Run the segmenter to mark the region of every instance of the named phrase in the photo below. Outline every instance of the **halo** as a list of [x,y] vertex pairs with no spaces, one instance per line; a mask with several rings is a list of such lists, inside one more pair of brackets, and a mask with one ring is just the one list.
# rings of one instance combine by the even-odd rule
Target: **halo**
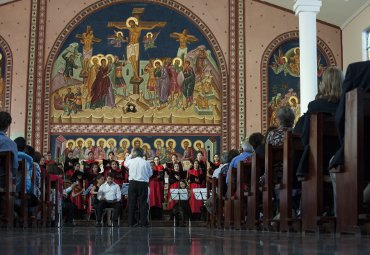
[[1,53],[0,54],[0,60],[2,60],[2,56],[3,57]]
[[118,146],[117,145],[117,141],[113,138],[109,138],[106,142],[107,142],[107,146],[112,140],[113,142],[114,147]]
[[73,146],[71,147],[75,147],[76,144],[74,140],[70,139],[66,141],[66,148],[68,148],[68,144],[71,143],[73,143]]
[[181,142],[181,146],[184,150],[185,149],[184,144],[185,140],[186,141],[189,143],[189,147],[193,146],[192,145],[192,142],[188,139],[183,139]]
[[162,65],[163,67],[163,63],[160,59],[156,59],[153,63],[154,68],[157,62],[159,62],[161,67]]
[[153,38],[153,33],[151,32],[147,32],[146,36],[148,37],[150,34]]
[[77,147],[78,142],[81,141],[82,141],[83,144],[85,144],[85,140],[82,138],[78,138],[75,140],[75,144]]
[[107,147],[107,141],[103,138],[101,138],[97,140],[97,146],[99,146],[99,143],[102,141],[104,141],[105,145],[104,144],[104,148]]
[[170,147],[168,145],[171,140],[173,143],[173,150],[176,146],[176,141],[173,139],[168,139],[166,142],[166,147]]
[[297,50],[300,50],[299,47],[295,47],[297,48],[293,48],[295,49],[293,50],[295,54],[297,54]]
[[180,62],[179,67],[181,67],[183,63],[182,59],[178,57],[177,57],[173,59],[172,64],[173,65],[174,65],[176,60],[179,60]]
[[285,60],[285,64],[286,63],[288,62],[288,58],[285,56],[281,58]]
[[126,25],[129,29],[131,27],[129,23],[132,19],[134,21],[137,26],[138,24],[138,19],[134,17],[129,17],[126,21]]
[[106,63],[108,63],[108,62],[107,58],[103,56],[104,57],[100,57],[99,59],[100,65],[102,60],[105,59]]
[[120,140],[119,145],[120,146],[121,146],[123,141],[126,141],[127,145],[127,146],[126,150],[129,146],[130,148],[130,143],[129,139],[125,138],[124,138]]
[[105,58],[107,58],[107,63],[108,61],[108,57],[111,57],[112,58],[112,62],[115,58],[113,54],[107,54],[106,56],[105,54]]
[[140,142],[140,146],[142,146],[143,142],[144,141],[140,138],[138,137],[134,137],[136,138],[133,138],[131,142],[132,146],[132,147],[136,147],[134,146],[135,142],[135,141],[139,140]]
[[88,141],[92,141],[92,146],[95,146],[95,142],[94,139],[90,138],[89,138],[85,140],[85,144],[87,148],[87,145]]
[[196,140],[193,144],[194,149],[197,150],[198,150],[196,146],[196,144],[200,143],[201,144],[201,148],[204,148],[204,142],[200,140]]
[[98,61],[99,64],[100,57],[96,55],[95,55],[91,57],[90,60],[90,64],[93,65],[94,65],[93,60],[95,57]]
[[292,105],[293,105],[292,100],[293,99],[297,100],[296,101],[296,104],[299,104],[299,100],[298,97],[294,96],[290,96],[288,102],[289,100],[289,104]]
[[97,54],[96,56],[99,58],[104,57],[104,54]]
[[116,34],[117,36],[120,35],[123,37],[123,32],[122,31],[118,31]]
[[158,141],[161,142],[161,147],[165,146],[164,145],[164,143],[163,139],[159,138],[158,137],[155,141],[154,139],[154,146],[155,148]]
[[149,143],[144,143],[143,142],[142,147],[147,146],[148,149],[151,149],[151,147]]

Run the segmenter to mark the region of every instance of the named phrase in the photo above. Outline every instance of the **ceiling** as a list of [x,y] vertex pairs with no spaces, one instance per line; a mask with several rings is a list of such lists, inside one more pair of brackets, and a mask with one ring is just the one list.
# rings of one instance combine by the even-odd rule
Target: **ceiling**
[[[337,26],[343,28],[357,15],[368,6],[370,5],[370,0],[322,0],[322,5],[319,13],[317,17],[318,19],[323,21]],[[263,0],[260,2],[266,2],[288,9],[293,11],[293,7],[296,0]]]

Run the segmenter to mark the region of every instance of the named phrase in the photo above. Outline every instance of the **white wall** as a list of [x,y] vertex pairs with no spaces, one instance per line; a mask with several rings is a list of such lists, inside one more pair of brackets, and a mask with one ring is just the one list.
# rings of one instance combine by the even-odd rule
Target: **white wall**
[[366,29],[370,27],[370,5],[368,2],[368,6],[364,9],[351,21],[344,27],[342,31],[343,53],[343,65],[344,71],[350,63],[356,62],[364,60],[364,55],[363,53],[365,45],[363,43],[362,37],[362,32]]

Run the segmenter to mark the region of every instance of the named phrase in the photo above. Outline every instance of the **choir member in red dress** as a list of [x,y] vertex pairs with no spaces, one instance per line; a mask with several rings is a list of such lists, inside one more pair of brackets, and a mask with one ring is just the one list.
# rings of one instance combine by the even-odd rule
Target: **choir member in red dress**
[[162,216],[162,204],[164,201],[164,167],[160,164],[160,160],[158,156],[155,156],[153,162],[154,160],[154,164],[152,166],[153,174],[150,179],[149,182],[150,195],[149,196],[150,208],[150,212],[153,220],[154,219],[160,219]]
[[168,203],[167,208],[168,210],[172,210],[174,206],[174,205],[178,202],[171,199],[171,195],[170,190],[173,189],[179,189],[179,183],[182,175],[182,171],[180,167],[180,163],[178,162],[177,162],[173,164],[173,169],[171,169],[167,168],[169,186],[168,189],[168,195],[167,193]]
[[193,164],[193,167],[188,171],[188,175],[187,180],[190,185],[189,184],[190,194],[190,205],[192,213],[195,219],[200,217],[201,209],[203,202],[202,200],[197,200],[193,191],[194,188],[200,188],[202,187],[203,177],[203,173],[199,166],[199,161],[195,160]]
[[119,164],[118,162],[113,160],[110,165],[111,165],[111,167],[110,172],[114,174],[114,183],[118,184],[121,188],[122,185],[125,181],[125,172],[121,167],[120,169]]

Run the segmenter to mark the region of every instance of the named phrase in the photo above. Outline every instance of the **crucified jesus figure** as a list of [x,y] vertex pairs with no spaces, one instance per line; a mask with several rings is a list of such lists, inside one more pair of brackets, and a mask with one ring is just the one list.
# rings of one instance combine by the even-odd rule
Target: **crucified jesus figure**
[[134,84],[140,84],[143,79],[139,75],[139,54],[140,56],[139,47],[139,41],[142,30],[151,30],[157,27],[164,27],[166,24],[166,22],[148,22],[144,21],[140,22],[136,17],[129,17],[125,23],[121,22],[109,22],[107,27],[113,27],[119,29],[127,29],[129,32],[129,42],[127,46],[127,58],[130,62],[132,66],[134,73],[134,77],[132,77],[130,82]]

